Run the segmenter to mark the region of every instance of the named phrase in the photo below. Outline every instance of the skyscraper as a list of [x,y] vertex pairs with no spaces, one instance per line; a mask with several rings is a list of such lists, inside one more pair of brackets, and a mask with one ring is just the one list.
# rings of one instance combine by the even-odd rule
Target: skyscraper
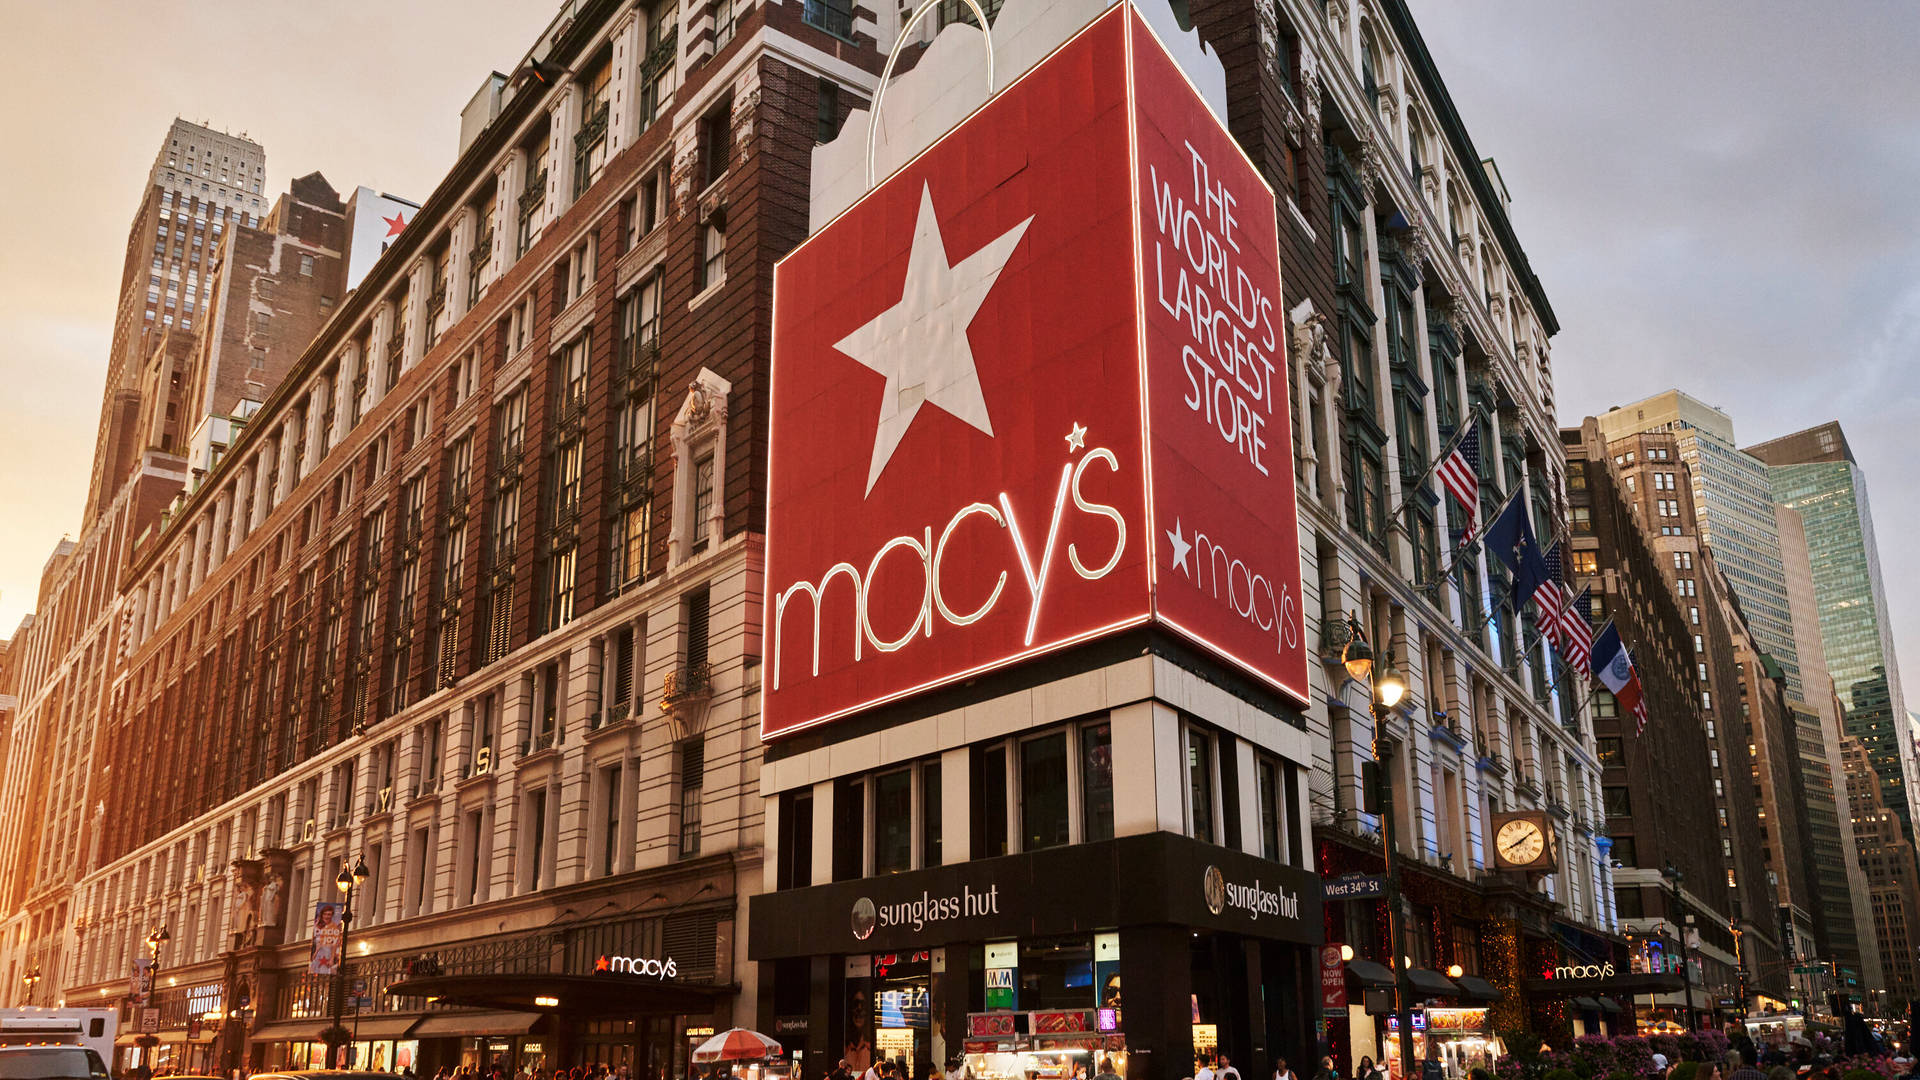
[[1803,521],[1827,667],[1844,711],[1844,733],[1862,742],[1866,760],[1879,777],[1885,803],[1901,820],[1904,833],[1911,841],[1916,760],[1894,653],[1891,626],[1863,472],[1853,456],[1838,422],[1830,422],[1749,448],[1748,452],[1768,465],[1774,500],[1799,512]]
[[[264,149],[254,141],[176,118],[158,150],[128,237],[84,523],[89,525],[110,502],[141,453],[141,373],[164,331],[190,332],[211,299],[201,288],[211,283],[214,258],[227,227],[236,222],[255,226],[265,214]],[[183,354],[190,346],[182,339],[175,349]]]
[[[1841,771],[1838,720],[1821,651],[1819,627],[1799,515],[1775,506],[1769,469],[1760,459],[1738,449],[1731,416],[1681,391],[1671,390],[1609,411],[1599,418],[1600,429],[1610,441],[1641,432],[1672,432],[1676,456],[1684,462],[1700,535],[1734,594],[1753,640],[1783,672],[1796,737],[1806,820],[1813,854],[1814,889],[1825,952],[1858,972],[1868,983],[1877,981],[1879,967],[1859,856],[1845,809],[1847,794]],[[1807,591],[1797,605],[1789,594],[1796,582]]]

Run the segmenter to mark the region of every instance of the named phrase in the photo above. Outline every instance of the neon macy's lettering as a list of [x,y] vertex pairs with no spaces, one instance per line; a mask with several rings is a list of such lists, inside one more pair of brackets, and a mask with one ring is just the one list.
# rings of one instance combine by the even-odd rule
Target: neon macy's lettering
[[[1098,446],[1062,468],[1045,541],[1036,566],[1008,495],[1000,492],[996,505],[977,501],[962,507],[945,524],[936,543],[931,524],[919,536],[903,535],[888,539],[874,554],[864,574],[848,561],[834,563],[818,581],[801,580],[782,590],[775,603],[772,687],[780,689],[784,655],[784,619],[789,603],[799,594],[812,599],[812,676],[820,674],[821,611],[826,593],[835,579],[844,576],[852,587],[854,612],[854,662],[863,660],[863,642],[884,653],[902,650],[917,636],[932,638],[936,619],[957,628],[978,622],[996,608],[1010,574],[1001,570],[989,595],[972,612],[954,612],[943,587],[942,568],[949,546],[964,520],[979,515],[1007,530],[1029,597],[1024,644],[1033,645],[1041,602],[1052,573],[1065,505],[1069,494],[1078,512],[1111,519],[1116,533],[1113,550],[1105,563],[1090,569],[1073,542],[1067,545],[1067,560],[1078,577],[1093,581],[1108,575],[1119,563],[1128,541],[1125,517],[1113,506],[1088,500],[1080,487],[1089,465],[1097,460],[1118,474],[1120,461],[1110,449]],[[922,597],[912,622],[899,638],[881,638],[869,617],[869,599],[880,563],[889,553],[902,548],[915,552],[923,572]]]

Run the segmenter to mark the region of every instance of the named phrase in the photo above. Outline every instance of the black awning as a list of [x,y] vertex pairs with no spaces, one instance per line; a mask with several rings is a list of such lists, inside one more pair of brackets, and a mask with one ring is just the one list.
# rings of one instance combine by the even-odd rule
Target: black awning
[[1460,996],[1460,988],[1445,976],[1430,969],[1413,968],[1408,970],[1408,980],[1415,991],[1428,996],[1455,997]]
[[1609,997],[1604,997],[1597,1000],[1601,1011],[1616,1014],[1622,1013],[1623,1009],[1615,1000]]
[[729,987],[688,984],[610,974],[590,975],[490,973],[412,977],[390,985],[386,993],[401,997],[426,998],[441,1004],[517,1012],[557,1012],[580,1016],[602,1015],[703,1013],[712,1009],[716,1001],[733,993]]
[[1595,998],[1583,996],[1575,996],[1572,1000],[1572,1004],[1578,1009],[1588,1012],[1600,1012],[1600,1004]]
[[1355,959],[1347,962],[1347,971],[1365,987],[1374,988],[1390,988],[1394,986],[1394,976],[1390,969],[1379,963],[1362,959]]
[[1452,981],[1458,985],[1461,997],[1467,1000],[1489,1002],[1498,1001],[1503,996],[1500,990],[1488,981],[1480,977],[1471,975],[1464,975]]

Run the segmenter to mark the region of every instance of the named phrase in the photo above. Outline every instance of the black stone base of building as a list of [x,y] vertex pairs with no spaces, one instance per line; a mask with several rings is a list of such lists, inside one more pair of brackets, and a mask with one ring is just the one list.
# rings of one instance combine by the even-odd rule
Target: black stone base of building
[[976,1073],[1036,1067],[1044,1080],[1096,1074],[1105,1063],[1133,1080],[1173,1080],[1193,1074],[1195,1055],[1216,1048],[1229,1054],[1244,1076],[1266,1075],[1279,1056],[1301,1068],[1316,1057],[1315,950],[1321,935],[1321,887],[1314,874],[1173,834],[1156,833],[755,896],[751,901],[749,957],[761,963],[759,1014],[799,1061],[804,1078],[821,1077],[843,1058],[860,1070],[875,1056],[905,1060],[914,1076],[967,1054]]

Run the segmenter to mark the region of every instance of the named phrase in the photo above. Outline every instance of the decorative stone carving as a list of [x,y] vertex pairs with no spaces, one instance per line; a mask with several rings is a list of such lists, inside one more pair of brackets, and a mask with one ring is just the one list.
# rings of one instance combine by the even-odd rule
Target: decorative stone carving
[[1417,273],[1422,271],[1431,263],[1432,257],[1430,243],[1424,228],[1416,224],[1402,239],[1402,246],[1407,261]]
[[1325,7],[1328,24],[1336,43],[1345,42],[1347,27],[1347,8],[1345,0],[1328,0]]
[[1369,135],[1361,139],[1360,150],[1360,176],[1364,192],[1371,200],[1375,188],[1383,176],[1383,162],[1377,145]]
[[1474,264],[1474,242],[1470,236],[1462,236],[1455,243],[1457,257],[1464,268],[1471,270]]
[[731,116],[733,139],[733,157],[735,162],[743,164],[751,159],[761,91],[757,75],[751,75],[736,89]]
[[1300,78],[1301,102],[1308,128],[1316,133],[1320,130],[1322,111],[1322,88],[1320,80],[1318,61],[1314,59],[1310,51],[1303,49],[1301,53],[1301,65]]
[[698,144],[690,137],[677,151],[671,173],[674,196],[674,212],[676,220],[684,219],[694,206],[695,200],[693,181],[698,162]]
[[[1316,385],[1326,382],[1329,377],[1324,359],[1331,355],[1327,341],[1328,333],[1324,316],[1317,312],[1311,312],[1295,320],[1292,329],[1292,342],[1293,354],[1309,376]],[[1332,377],[1337,379],[1337,373]]]
[[1456,288],[1439,304],[1439,311],[1445,322],[1456,338],[1462,337],[1466,315],[1465,305],[1460,290]]

